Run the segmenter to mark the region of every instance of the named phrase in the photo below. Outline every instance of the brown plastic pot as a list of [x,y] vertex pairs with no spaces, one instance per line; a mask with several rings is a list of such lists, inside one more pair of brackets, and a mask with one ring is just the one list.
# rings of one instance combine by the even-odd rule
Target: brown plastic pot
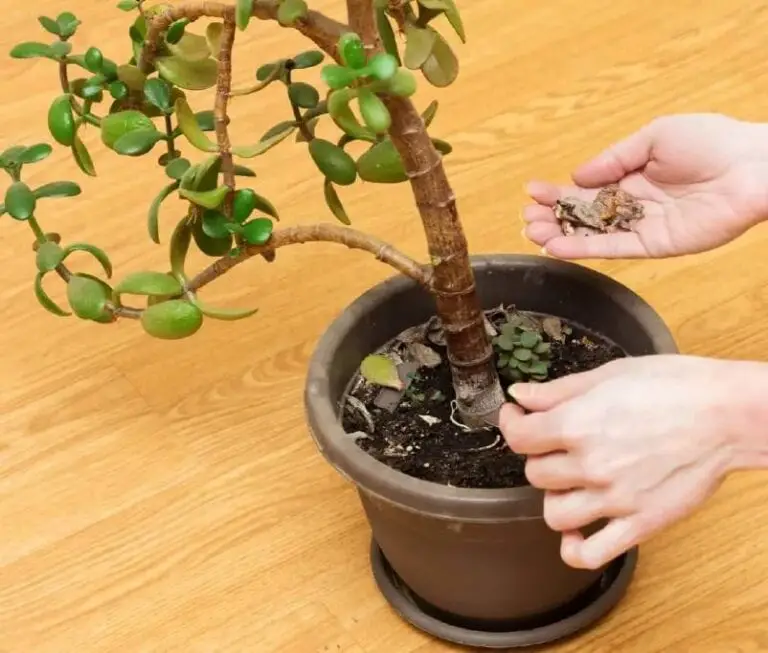
[[[407,476],[368,456],[340,426],[340,404],[362,359],[408,327],[427,321],[435,310],[430,294],[409,279],[399,276],[383,282],[359,297],[332,323],[320,341],[310,362],[305,397],[309,426],[317,445],[327,461],[356,486],[372,530],[371,562],[378,586],[391,605],[410,623],[442,639],[475,647],[508,648],[542,644],[567,637],[595,623],[620,601],[634,573],[638,552],[634,550],[600,570],[579,570],[566,566],[560,558],[560,537],[542,520],[543,492],[531,487],[485,490],[450,487]],[[678,352],[672,335],[658,314],[631,290],[604,275],[576,264],[530,255],[493,255],[472,257],[480,301],[485,309],[504,304],[568,319],[610,338],[631,356]]]

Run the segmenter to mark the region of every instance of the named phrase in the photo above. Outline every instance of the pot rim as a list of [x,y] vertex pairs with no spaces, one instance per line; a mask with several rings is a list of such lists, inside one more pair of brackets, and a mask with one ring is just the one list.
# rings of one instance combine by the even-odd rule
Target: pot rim
[[[347,333],[359,323],[359,317],[417,283],[404,275],[395,275],[377,284],[359,296],[330,324],[319,340],[309,362],[304,395],[306,417],[311,435],[322,455],[340,474],[368,494],[412,512],[428,514],[432,517],[470,522],[494,522],[515,519],[542,519],[544,492],[531,486],[497,489],[458,488],[411,477],[380,462],[361,449],[342,427],[337,408],[329,398],[330,388],[329,369]],[[576,263],[532,254],[497,254],[471,255],[470,260],[475,273],[488,268],[511,267],[542,267],[561,274],[566,274],[608,296],[636,319],[649,336],[656,353],[675,354],[679,351],[671,332],[658,313],[634,291],[603,273]]]

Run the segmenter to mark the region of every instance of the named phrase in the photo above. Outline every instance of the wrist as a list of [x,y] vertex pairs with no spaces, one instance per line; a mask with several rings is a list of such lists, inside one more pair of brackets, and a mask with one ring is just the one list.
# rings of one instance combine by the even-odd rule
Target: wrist
[[740,362],[728,362],[732,365],[729,397],[727,424],[729,459],[729,471],[768,468],[768,385],[768,363]]

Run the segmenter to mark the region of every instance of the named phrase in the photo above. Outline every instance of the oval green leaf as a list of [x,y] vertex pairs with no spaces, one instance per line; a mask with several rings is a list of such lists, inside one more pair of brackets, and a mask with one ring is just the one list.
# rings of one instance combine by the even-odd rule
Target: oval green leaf
[[72,314],[64,310],[57,305],[48,295],[43,288],[42,283],[44,275],[43,273],[38,273],[35,278],[34,287],[35,296],[44,309],[57,316],[62,317],[70,316]]
[[280,25],[285,26],[289,26],[306,16],[308,11],[307,3],[303,0],[282,0],[277,10],[277,19]]
[[97,247],[86,243],[74,243],[67,246],[64,250],[65,258],[74,252],[85,252],[93,256],[98,261],[108,278],[111,278],[113,271],[111,262],[108,256],[104,251]]
[[293,123],[286,123],[281,131],[266,138],[262,138],[258,143],[250,146],[240,146],[232,148],[232,153],[243,158],[252,158],[263,154],[289,136],[295,131],[296,127]]
[[294,82],[289,85],[288,90],[289,100],[295,105],[302,108],[310,109],[316,107],[320,99],[319,93],[312,85],[302,82]]
[[391,117],[389,112],[383,101],[374,93],[367,88],[363,87],[358,90],[358,100],[360,113],[367,127],[377,134],[385,134],[391,125]]
[[104,284],[88,276],[73,274],[67,285],[67,295],[70,306],[75,315],[83,319],[97,321],[102,321],[108,318],[110,313],[107,307],[110,298],[110,294]]
[[21,181],[16,181],[9,186],[5,194],[4,203],[6,212],[13,218],[24,222],[33,216],[36,205],[36,197],[27,184]]
[[130,132],[118,138],[114,145],[113,150],[120,155],[131,156],[140,156],[149,152],[161,140],[165,137],[161,132],[153,128],[152,130],[138,130]]
[[249,23],[253,10],[254,0],[236,0],[235,14],[236,24],[240,30],[245,30]]
[[96,173],[92,158],[86,146],[76,133],[72,147],[72,152],[76,163],[83,173],[89,176],[96,176]]
[[226,236],[219,238],[214,238],[205,233],[202,220],[198,220],[193,226],[192,233],[196,244],[200,251],[204,254],[211,257],[219,257],[223,256],[229,252],[232,246],[233,238],[229,232]]
[[201,35],[185,32],[177,43],[168,43],[168,50],[177,58],[181,61],[188,64],[194,64],[208,60],[210,61],[211,52],[209,48],[207,37]]
[[178,157],[171,160],[165,167],[165,173],[170,179],[180,180],[191,166],[189,159]]
[[324,60],[325,56],[323,52],[319,50],[309,50],[301,53],[292,58],[295,69],[304,69],[313,67],[319,65]]
[[309,144],[308,149],[313,160],[323,175],[337,185],[350,185],[357,179],[357,170],[354,159],[339,146],[325,139],[315,138]]
[[358,34],[351,32],[347,32],[340,37],[337,47],[340,57],[345,66],[352,69],[362,69],[367,64],[367,57],[363,41]]
[[24,42],[13,47],[10,52],[10,57],[17,59],[22,59],[44,57],[51,58],[53,54],[49,45],[38,42]]
[[443,12],[450,25],[452,26],[463,43],[467,41],[464,26],[458,9],[454,0],[419,0],[419,4],[426,8]]
[[41,186],[34,190],[34,194],[37,199],[45,198],[68,197],[76,196],[81,194],[81,187],[74,182],[63,181],[53,182]]
[[266,198],[254,192],[254,210],[257,211],[263,212],[277,220],[279,220],[279,215],[273,204]]
[[188,301],[179,299],[174,299],[149,306],[143,311],[140,322],[145,332],[155,338],[167,340],[176,340],[192,336],[200,329],[203,323],[203,314],[199,309]]
[[372,384],[392,388],[396,390],[402,390],[404,387],[403,381],[400,379],[396,363],[391,359],[384,355],[374,354],[365,357],[360,366],[360,372],[364,379]]
[[396,38],[393,29],[386,12],[385,6],[376,7],[376,18],[378,31],[382,41],[385,51],[396,59],[398,66],[401,66],[401,61]]
[[119,66],[118,65],[117,74],[118,79],[128,86],[128,88],[134,91],[139,91],[143,90],[146,79],[145,74],[140,71],[138,67],[134,65],[127,64]]
[[210,152],[217,151],[218,147],[205,133],[201,128],[195,115],[187,102],[184,98],[177,98],[175,105],[175,109],[179,126],[183,135],[195,148],[204,152]]
[[156,107],[161,111],[165,113],[171,113],[172,109],[171,104],[171,88],[165,80],[157,78],[153,78],[146,81],[143,89],[144,95],[149,103]]
[[328,98],[328,108],[329,114],[337,126],[348,135],[358,139],[372,142],[376,142],[376,135],[369,129],[360,124],[356,117],[349,106],[351,95],[347,89],[333,91]]
[[195,191],[187,189],[180,189],[179,193],[183,198],[187,199],[197,205],[209,209],[217,209],[223,202],[230,191],[229,186],[223,185],[212,190],[204,191]]
[[351,85],[362,73],[358,71],[350,69],[334,64],[323,66],[321,73],[321,77],[331,90],[339,90]]
[[412,23],[407,23],[405,28],[406,46],[404,54],[404,63],[406,67],[412,70],[419,70],[432,53],[437,34],[433,29],[420,27]]
[[197,298],[190,300],[198,307],[205,317],[226,321],[233,321],[247,318],[258,312],[258,309],[230,309],[214,307],[207,305]]
[[245,239],[248,244],[258,246],[263,245],[270,239],[273,229],[273,222],[267,218],[257,218],[244,224],[242,233]]
[[52,147],[47,143],[39,143],[32,146],[28,147],[20,154],[19,159],[20,162],[26,164],[31,164],[42,161],[52,153]]
[[181,282],[186,281],[185,264],[191,240],[191,227],[186,217],[177,223],[177,225],[171,237],[170,246],[170,261],[172,274]]
[[131,274],[124,278],[120,283],[115,286],[113,293],[114,302],[119,304],[121,295],[127,294],[147,296],[172,296],[182,293],[183,289],[179,281],[174,277],[166,273],[150,271],[140,271]]
[[422,65],[421,69],[423,74],[429,83],[436,87],[446,87],[453,83],[457,77],[459,72],[459,61],[448,43],[442,37],[439,33],[435,32],[436,37],[431,54]]
[[187,90],[205,90],[214,86],[217,78],[217,64],[214,59],[208,58],[198,61],[188,61],[175,56],[157,58],[155,64],[158,71],[164,78],[174,85]]
[[47,241],[40,244],[37,250],[36,257],[36,264],[37,268],[40,273],[46,273],[55,269],[65,258],[65,251],[56,243],[51,241]]
[[328,207],[334,216],[342,223],[346,225],[350,225],[351,221],[348,216],[338,195],[330,180],[326,178],[324,181],[324,198]]
[[158,244],[160,243],[159,232],[159,214],[162,202],[173,192],[180,186],[178,181],[163,188],[154,198],[150,206],[148,217],[148,229],[151,239]]
[[360,178],[366,181],[376,183],[401,183],[408,179],[402,160],[399,153],[390,139],[385,139],[364,152],[357,161],[357,170]]
[[371,59],[366,69],[369,75],[381,81],[385,81],[393,77],[398,70],[397,60],[392,56],[387,53],[376,53]]
[[223,239],[228,238],[231,234],[231,230],[227,227],[231,224],[225,215],[216,210],[206,210],[203,215],[201,228],[204,234],[214,239]]
[[223,29],[223,23],[219,22],[212,22],[207,25],[206,30],[205,37],[207,41],[208,47],[213,57],[218,59],[218,55],[221,48],[221,40]]
[[244,188],[236,191],[233,198],[232,205],[232,216],[235,221],[242,222],[248,218],[252,213],[256,205],[256,194],[251,188]]
[[86,52],[84,56],[84,61],[86,69],[95,74],[101,72],[102,66],[104,59],[101,50],[95,47],[90,47]]
[[101,122],[101,140],[109,149],[114,149],[116,143],[120,138],[129,133],[136,131],[157,131],[152,120],[148,117],[139,111],[131,109],[117,112],[104,117]]
[[50,106],[47,117],[49,131],[58,144],[68,147],[72,146],[74,142],[76,129],[70,96],[69,94],[65,94],[54,99]]

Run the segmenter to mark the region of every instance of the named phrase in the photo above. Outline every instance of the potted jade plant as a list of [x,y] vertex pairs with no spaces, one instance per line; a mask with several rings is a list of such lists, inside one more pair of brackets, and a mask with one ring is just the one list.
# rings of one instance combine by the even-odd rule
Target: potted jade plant
[[[6,148],[0,161],[9,178],[0,212],[31,227],[35,249],[34,291],[41,305],[53,314],[102,324],[131,319],[151,337],[177,340],[195,335],[207,320],[259,319],[254,311],[220,307],[201,299],[200,290],[255,255],[279,266],[279,248],[319,240],[367,251],[398,273],[353,301],[323,334],[309,364],[304,401],[310,432],[325,459],[356,486],[372,530],[371,563],[378,587],[396,611],[414,625],[438,637],[476,647],[517,647],[557,640],[592,625],[620,600],[634,572],[636,549],[596,571],[567,567],[559,556],[559,534],[549,529],[542,518],[543,494],[526,482],[523,457],[508,449],[495,423],[508,386],[514,380],[542,381],[593,367],[617,357],[676,351],[668,330],[653,310],[629,289],[588,268],[539,256],[498,254],[470,257],[455,196],[442,165],[452,146],[428,132],[439,105],[414,106],[418,78],[439,89],[455,82],[460,64],[444,33],[449,28],[465,41],[465,28],[454,0],[348,0],[346,25],[309,9],[304,0],[187,1],[171,5],[141,0],[121,0],[117,7],[126,13],[126,52],[120,61],[109,60],[96,46],[73,47],[80,20],[70,13],[38,18],[47,37],[13,46],[11,57],[51,59],[58,79],[47,114],[48,133],[59,147],[68,148],[82,174],[96,176],[97,167],[81,136],[84,129],[99,130],[103,144],[117,157],[145,157],[158,168],[158,188],[146,200],[148,239],[168,249],[169,261],[163,269],[114,272],[108,255],[94,245],[74,241],[43,228],[50,198],[78,196],[81,187],[69,180],[31,187],[25,180],[25,167],[44,160],[55,146],[45,142]],[[375,186],[409,183],[429,249],[421,263],[394,247],[351,227],[339,190],[360,180]],[[259,195],[252,168],[277,145],[311,158],[319,173],[317,190],[327,206],[329,223],[277,226],[279,199]],[[232,88],[232,53],[238,38],[257,18],[303,34],[310,48],[258,66],[252,86]],[[606,188],[592,206],[564,200],[556,207],[565,231],[627,229],[642,216],[637,204],[616,188]],[[230,136],[229,108],[232,102],[257,104],[260,91],[284,88],[286,113],[262,136],[243,143]],[[184,199],[187,213],[164,236],[163,203],[171,195]],[[104,269],[100,276],[78,272],[67,259],[74,251],[90,253]],[[43,286],[51,276],[66,282],[66,305],[54,302]],[[208,267],[194,273],[186,257],[193,247],[211,259]],[[338,132],[333,140],[315,135],[321,122]],[[308,70],[320,66],[321,89],[309,82]],[[195,94],[213,89],[215,99],[205,107]],[[353,141],[365,151],[355,158],[346,149]]]

